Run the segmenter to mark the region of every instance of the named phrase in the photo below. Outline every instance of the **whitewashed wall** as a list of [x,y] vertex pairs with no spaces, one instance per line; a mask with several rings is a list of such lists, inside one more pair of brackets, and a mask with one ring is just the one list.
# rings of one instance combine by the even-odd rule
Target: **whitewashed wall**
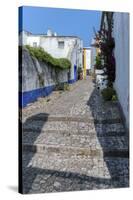
[[115,50],[114,50],[116,61],[116,79],[114,85],[114,86],[117,92],[119,100],[125,116],[126,122],[127,127],[129,127],[129,85],[129,14],[127,13],[114,13],[114,28],[113,33],[115,40]]
[[23,31],[21,33],[20,31],[19,38],[19,46],[26,45],[27,44],[27,40],[28,36],[27,32]]
[[91,69],[91,49],[86,49],[86,61],[85,59],[86,65],[86,69]]
[[36,46],[40,46],[40,37],[39,36],[35,36],[31,35],[32,36],[27,37],[27,44],[31,46],[34,46],[34,43],[36,43]]
[[[73,46],[73,45],[75,41],[75,39],[64,38],[60,37],[40,37],[40,45],[42,48],[53,56],[57,58],[66,57],[67,57],[67,55],[71,46]],[[64,48],[58,48],[58,42],[62,42],[60,41],[64,41]]]
[[[80,63],[82,67],[82,56],[78,54],[81,54],[82,54],[82,51],[79,53],[81,47],[82,48],[83,48],[83,44],[79,38],[71,37],[61,37],[57,36],[59,37],[40,37],[40,46],[46,51],[52,55],[53,57],[58,58],[68,58],[71,62],[72,66],[71,68],[70,79],[74,79],[74,65],[78,65],[79,67]],[[63,40],[64,44],[64,48],[59,48],[58,46],[58,42],[62,42]]]

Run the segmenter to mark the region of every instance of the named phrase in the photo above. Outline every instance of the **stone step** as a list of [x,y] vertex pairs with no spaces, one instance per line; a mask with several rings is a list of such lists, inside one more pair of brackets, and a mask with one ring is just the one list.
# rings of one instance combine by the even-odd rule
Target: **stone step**
[[34,115],[32,118],[32,116],[28,118],[28,122],[31,123],[29,122],[33,123],[34,121],[34,123],[38,121],[44,122],[44,123],[48,121],[57,122],[57,121],[68,122],[80,122],[93,123],[97,124],[98,123],[107,124],[107,123],[111,124],[118,123],[122,123],[122,119],[120,117],[106,118],[108,117],[104,118],[103,117],[101,118],[99,117],[97,118],[85,116],[80,116],[82,117],[76,116],[61,115],[57,114],[59,115],[50,115],[42,113],[41,115],[41,113],[39,114],[34,117]]
[[66,146],[76,147],[74,146],[85,147],[95,147],[95,145],[98,149],[102,147],[104,148],[108,147],[108,148],[112,147],[117,148],[121,147],[122,148],[126,148],[124,147],[128,145],[128,138],[125,136],[102,136],[98,137],[97,134],[91,133],[89,133],[85,135],[81,133],[82,134],[77,134],[66,132],[68,133],[60,132],[51,132],[45,131],[47,132],[42,132],[41,134],[37,133],[36,134],[32,132],[26,132],[23,134],[22,141],[24,143],[34,144],[41,145],[50,145],[48,144]]
[[24,123],[22,127],[24,133],[25,132],[29,132],[27,131],[34,132],[39,132],[39,133],[43,131],[50,130],[67,131],[78,132],[88,132],[86,131],[93,132],[121,132],[125,131],[124,127],[122,123],[112,123],[114,124],[106,123],[108,124],[99,123],[95,124],[95,123],[82,122],[72,121],[49,121],[45,122],[41,121],[34,121],[30,122],[28,121]]
[[43,135],[39,136],[35,139],[26,139],[28,138],[23,139],[23,150],[25,151],[43,153],[45,152],[46,154],[49,152],[58,152],[64,154],[74,155],[79,156],[77,155],[82,155],[89,156],[87,155],[100,156],[109,156],[124,157],[128,157],[128,140],[127,138],[122,136],[120,137],[106,137],[94,138],[96,137],[91,138],[79,136],[72,136],[58,137],[52,137],[51,135],[47,136]]
[[54,171],[62,173],[64,172],[64,177],[65,175],[67,179],[69,177],[73,177],[72,174],[73,173],[77,176],[82,177],[81,176],[85,179],[84,174],[86,177],[95,177],[99,178],[112,179],[121,176],[128,176],[129,174],[128,168],[129,164],[128,158],[122,158],[110,157],[112,158],[106,157],[107,158],[79,155],[80,156],[62,154],[60,153],[50,152],[46,154],[42,154],[36,153],[35,154],[25,152],[27,153],[23,153],[23,165],[24,169],[26,168],[30,168],[34,169],[38,168],[44,170],[42,169],[47,169],[50,171]]
[[83,136],[85,136],[89,138],[93,138],[97,136],[98,137],[102,137],[119,136],[126,136],[126,132],[124,130],[113,131],[100,130],[96,131],[97,130],[91,131],[80,131],[76,130],[78,131],[68,130],[69,131],[65,130],[53,130],[55,129],[47,130],[41,130],[41,132],[39,132],[39,131],[35,129],[27,128],[27,129],[25,128],[22,134],[23,134],[23,140],[25,140],[25,138],[29,139],[34,140],[39,136],[44,135],[42,134],[46,135],[50,135],[52,136],[56,135],[56,137],[74,136],[78,135]]

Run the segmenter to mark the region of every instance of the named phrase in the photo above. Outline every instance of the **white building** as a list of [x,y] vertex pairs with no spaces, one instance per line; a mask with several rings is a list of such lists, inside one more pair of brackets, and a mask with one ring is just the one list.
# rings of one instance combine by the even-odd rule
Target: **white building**
[[86,73],[88,75],[91,68],[91,47],[86,47],[82,48],[84,49],[84,77],[86,77]]
[[83,67],[83,55],[82,57],[83,42],[81,39],[76,36],[58,36],[57,33],[54,33],[50,30],[48,30],[46,35],[44,34],[37,34],[37,35],[30,33],[26,31],[22,31],[19,36],[19,45],[29,45],[33,47],[42,47],[43,49],[54,57],[57,58],[68,58],[71,62],[72,65],[69,78],[69,82],[72,83],[76,81],[77,79],[77,71],[78,67]]

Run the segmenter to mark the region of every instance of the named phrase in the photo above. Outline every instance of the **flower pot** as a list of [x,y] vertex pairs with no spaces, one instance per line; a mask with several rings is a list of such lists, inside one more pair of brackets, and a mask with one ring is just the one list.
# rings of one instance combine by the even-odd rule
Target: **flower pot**
[[80,72],[79,77],[80,80],[84,79],[83,78],[83,72]]
[[107,75],[97,75],[96,78],[96,82],[97,88],[101,90],[107,87],[107,83],[108,83],[107,79]]

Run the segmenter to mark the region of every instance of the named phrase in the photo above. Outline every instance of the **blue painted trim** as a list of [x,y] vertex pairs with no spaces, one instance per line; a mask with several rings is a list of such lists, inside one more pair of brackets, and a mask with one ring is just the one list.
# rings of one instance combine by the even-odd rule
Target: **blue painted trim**
[[74,65],[74,78],[77,82],[77,65]]
[[70,80],[69,79],[68,83],[71,84],[75,83],[77,81],[74,79]]
[[[48,96],[55,88],[55,85],[51,85],[53,86],[48,86],[46,87],[33,90],[29,91],[21,92],[19,92],[19,107],[22,108],[26,107],[28,104],[34,102],[40,97]],[[77,81],[74,79],[68,81],[69,84],[72,84]]]
[[56,85],[51,85],[53,86],[48,86],[44,88],[41,88],[30,91],[23,92],[19,92],[19,104],[20,108],[26,107],[27,105],[28,104],[33,102],[37,100],[37,98],[45,96],[47,96],[54,90],[55,86]]

